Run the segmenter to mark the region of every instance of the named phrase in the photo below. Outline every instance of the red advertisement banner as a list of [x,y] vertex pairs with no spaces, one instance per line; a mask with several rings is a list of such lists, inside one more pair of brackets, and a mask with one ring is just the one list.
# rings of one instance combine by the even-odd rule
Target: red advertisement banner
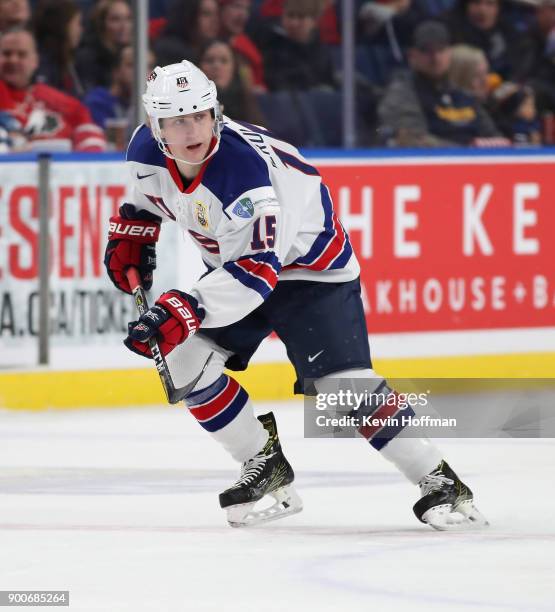
[[348,231],[361,264],[369,330],[373,332],[387,332],[553,326],[555,320],[555,161],[498,161],[482,159],[451,163],[434,163],[430,161],[402,163],[394,161],[372,165],[334,165],[332,161],[319,165],[324,180],[329,185],[343,224]]

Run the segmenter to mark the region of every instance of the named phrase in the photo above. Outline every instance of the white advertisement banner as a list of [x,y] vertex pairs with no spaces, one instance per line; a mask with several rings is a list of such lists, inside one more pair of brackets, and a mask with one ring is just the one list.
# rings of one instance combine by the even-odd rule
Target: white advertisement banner
[[[103,263],[109,219],[127,199],[127,178],[124,164],[111,162],[53,162],[51,166],[50,217],[50,308],[51,344],[53,348],[66,347],[120,345],[127,329],[127,322],[137,317],[132,298],[115,289],[107,277]],[[0,366],[35,364],[39,314],[39,249],[38,234],[39,218],[38,165],[31,162],[2,164],[0,195],[0,357]],[[172,224],[165,224],[157,247],[158,267],[155,273],[155,282],[151,295],[152,299],[164,290],[178,285],[177,259],[182,253],[180,230]]]

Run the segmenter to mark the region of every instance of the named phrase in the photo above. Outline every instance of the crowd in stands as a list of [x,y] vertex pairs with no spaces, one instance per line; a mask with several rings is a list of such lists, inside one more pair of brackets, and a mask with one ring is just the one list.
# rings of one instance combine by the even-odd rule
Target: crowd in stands
[[[355,61],[357,146],[417,147],[532,146],[555,143],[555,0],[356,0]],[[262,125],[299,146],[340,146],[342,142],[342,0],[149,0],[149,69],[190,58],[216,83],[225,114],[235,119]],[[0,152],[40,149],[91,151],[122,148],[133,129],[133,13],[129,0],[0,0]]]

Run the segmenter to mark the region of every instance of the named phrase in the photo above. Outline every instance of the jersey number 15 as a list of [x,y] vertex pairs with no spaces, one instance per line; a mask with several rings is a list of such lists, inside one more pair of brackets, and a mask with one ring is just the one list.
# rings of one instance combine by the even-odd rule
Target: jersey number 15
[[[252,250],[264,250],[268,248],[273,248],[275,244],[276,222],[276,217],[273,215],[266,215],[265,217],[259,218],[254,222],[253,229],[253,238],[250,246]],[[263,221],[262,225],[264,226],[265,234],[265,238],[262,237],[261,232],[261,222]]]

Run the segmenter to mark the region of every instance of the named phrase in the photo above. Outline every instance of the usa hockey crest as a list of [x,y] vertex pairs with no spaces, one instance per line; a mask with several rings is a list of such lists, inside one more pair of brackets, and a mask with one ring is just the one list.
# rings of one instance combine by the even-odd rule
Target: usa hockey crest
[[199,224],[204,228],[209,228],[209,219],[207,206],[201,201],[198,199],[195,203],[195,210],[196,218]]
[[232,213],[241,218],[248,219],[254,217],[254,206],[250,198],[243,198],[237,202],[233,209],[232,208]]

